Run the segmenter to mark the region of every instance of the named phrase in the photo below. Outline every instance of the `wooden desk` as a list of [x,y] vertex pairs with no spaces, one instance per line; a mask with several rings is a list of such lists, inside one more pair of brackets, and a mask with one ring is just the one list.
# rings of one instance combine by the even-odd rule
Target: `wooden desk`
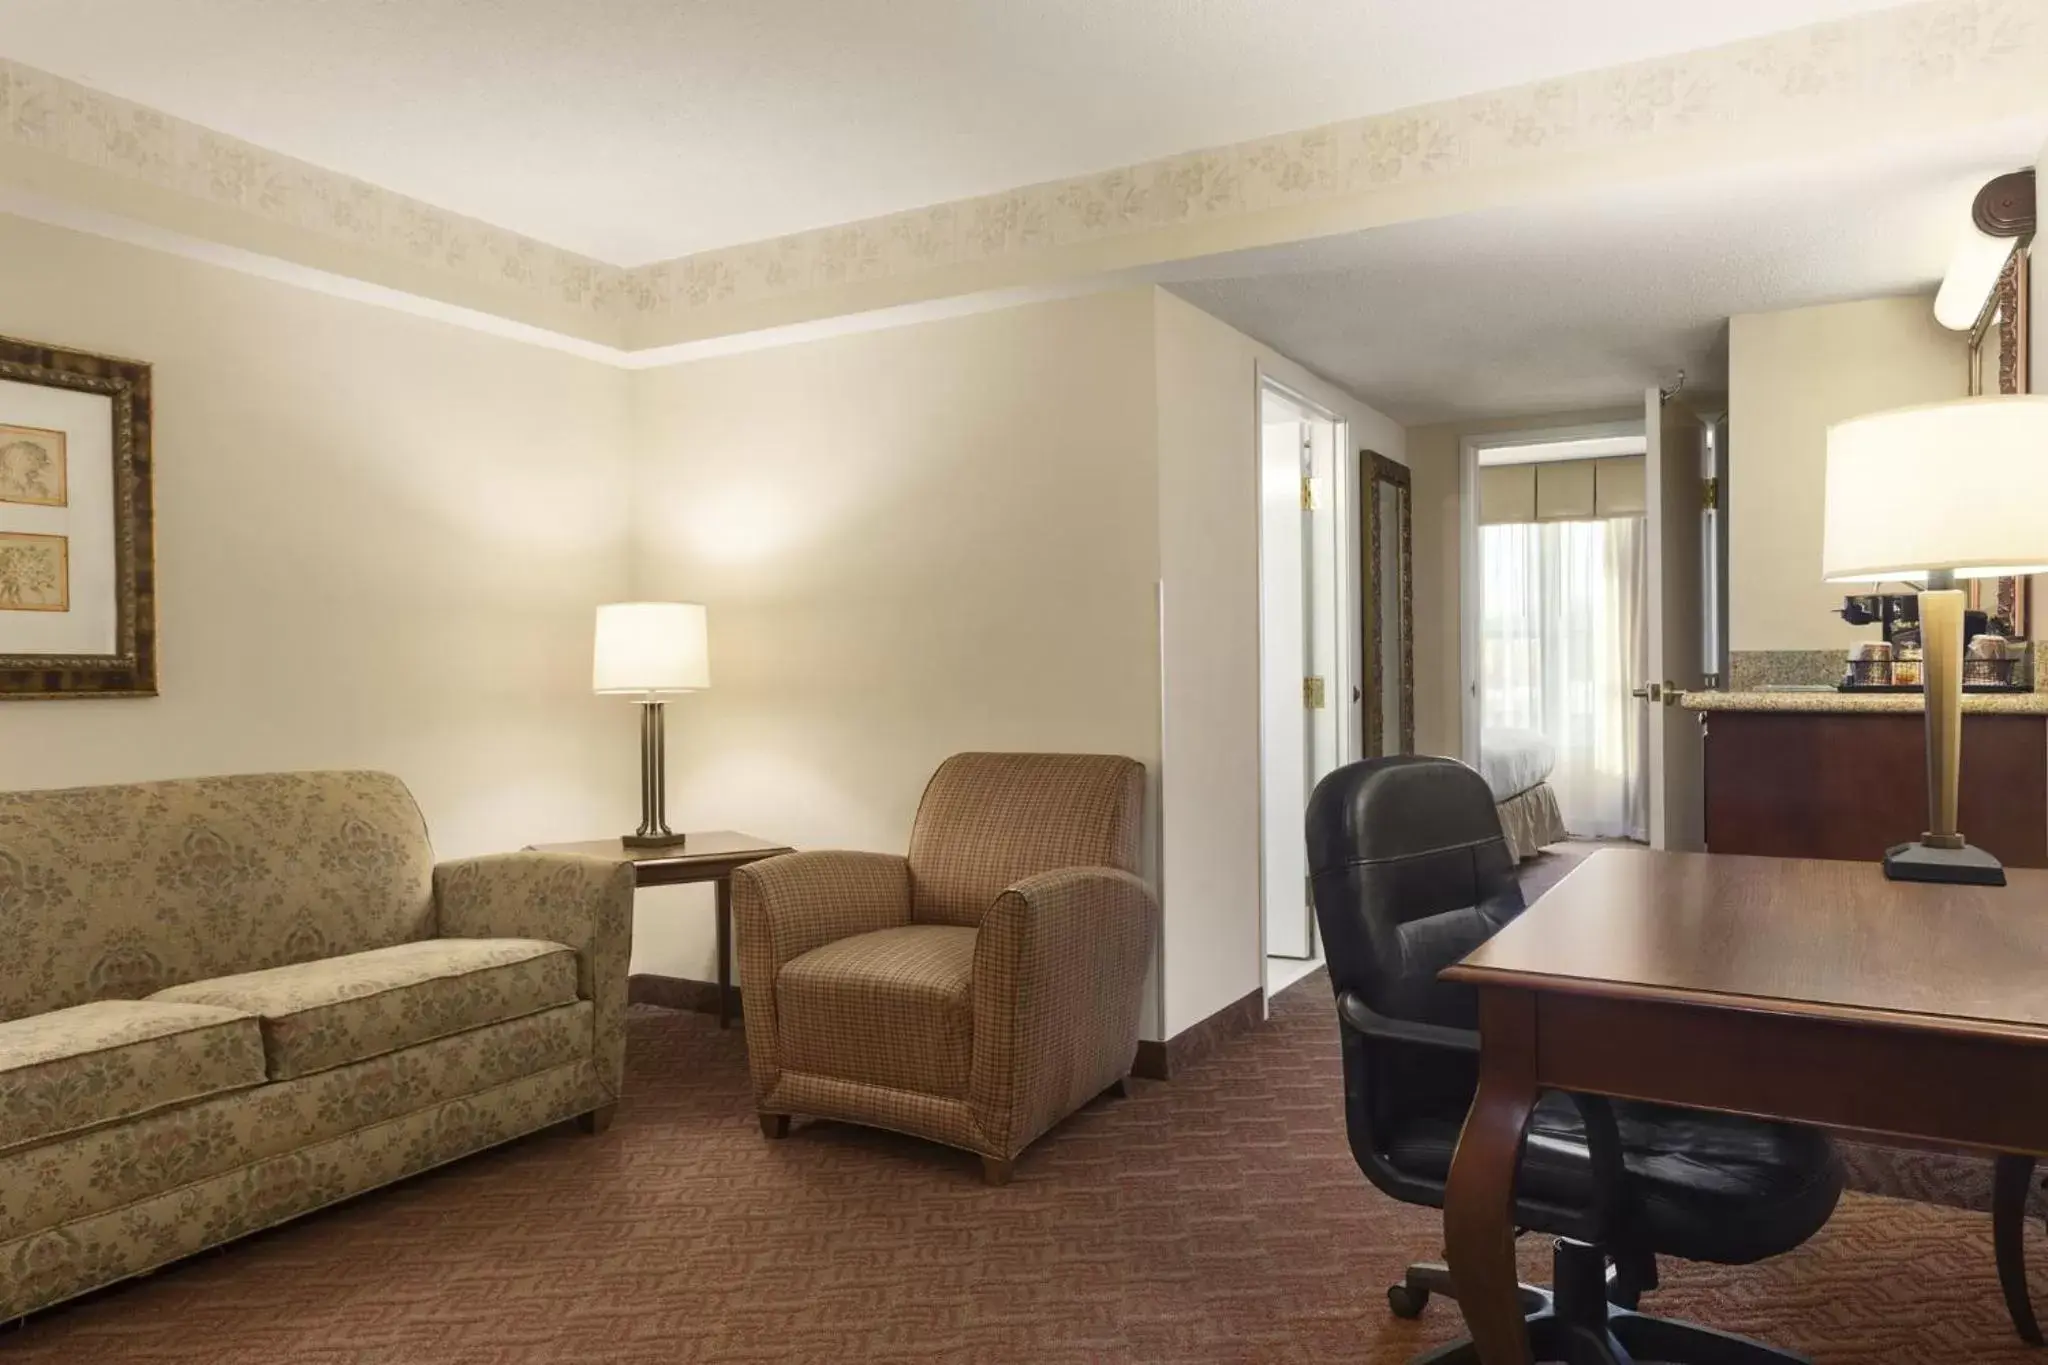
[[1613,850],[1595,853],[1507,928],[1444,976],[1479,989],[1482,1079],[1451,1168],[1445,1203],[1446,1252],[1463,1314],[1485,1365],[1526,1365],[1531,1356],[1515,1291],[1513,1190],[1523,1132],[1540,1089],[1558,1089],[1667,1103],[2001,1151],[2048,1153],[2048,871],[2012,870],[2007,888],[1959,888],[1887,882],[1875,864]]
[[688,832],[684,846],[671,849],[628,849],[618,839],[532,846],[534,851],[573,854],[633,863],[638,887],[714,882],[719,1028],[727,1027],[734,1008],[731,974],[731,874],[744,865],[794,851],[790,848],[735,831]]

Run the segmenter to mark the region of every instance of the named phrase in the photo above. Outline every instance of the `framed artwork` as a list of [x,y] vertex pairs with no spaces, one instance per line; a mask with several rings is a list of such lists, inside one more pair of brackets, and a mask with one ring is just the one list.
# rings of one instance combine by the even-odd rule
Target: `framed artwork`
[[151,369],[145,364],[0,337],[0,700],[156,695],[157,689],[151,429]]

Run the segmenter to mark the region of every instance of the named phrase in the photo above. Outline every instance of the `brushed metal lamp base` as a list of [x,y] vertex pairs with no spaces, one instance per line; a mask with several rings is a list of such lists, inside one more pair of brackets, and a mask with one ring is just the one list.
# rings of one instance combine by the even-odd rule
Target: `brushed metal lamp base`
[[1983,849],[1967,844],[1952,848],[1935,846],[1920,841],[1896,845],[1886,850],[1883,861],[1885,875],[1891,880],[1968,885],[2002,886],[2007,884],[2005,870],[1997,858]]
[[641,729],[641,785],[642,817],[639,827],[632,833],[621,836],[621,846],[630,849],[674,849],[686,846],[686,835],[668,829],[665,816],[665,730],[664,703],[650,698],[642,702]]
[[1919,596],[1923,660],[1923,682],[1927,737],[1927,767],[1930,828],[1921,840],[1887,848],[1883,862],[1886,877],[1893,880],[1970,885],[2005,886],[2005,871],[1996,856],[1968,844],[1958,830],[1965,594],[1955,589],[1951,572],[1929,573],[1926,588]]
[[630,834],[621,836],[621,846],[631,849],[679,849],[685,847],[687,837],[685,833],[669,831],[650,835]]

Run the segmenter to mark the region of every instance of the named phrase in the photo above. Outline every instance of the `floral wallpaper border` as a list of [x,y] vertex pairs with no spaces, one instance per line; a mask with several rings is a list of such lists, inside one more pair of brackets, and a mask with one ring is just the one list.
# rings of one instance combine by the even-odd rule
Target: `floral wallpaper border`
[[1703,131],[1771,125],[1794,119],[1854,120],[1862,112],[2009,82],[2048,88],[2048,6],[2037,0],[1936,0],[1768,37],[1216,148],[1105,172],[684,257],[634,271],[628,294],[635,312],[680,317],[719,303],[769,298],[848,282],[890,278],[990,259],[1031,257],[1063,246],[1229,216],[1312,204],[1468,173],[1494,171]]
[[375,253],[449,278],[532,296],[536,301],[614,321],[622,316],[626,271],[275,152],[28,66],[0,59],[0,143],[49,154],[135,182]]
[[266,150],[34,69],[0,60],[0,145],[13,143],[348,244],[456,280],[524,294],[551,312],[587,315],[605,335],[650,345],[704,329],[719,309],[876,280],[903,280],[955,267],[1032,261],[1065,247],[1265,211],[1315,205],[1462,175],[1507,170],[1695,134],[1764,128],[1795,120],[1851,124],[1861,116],[1993,90],[2048,88],[2048,6],[2037,0],[1934,0],[1735,44],[1365,118],[627,269],[601,263]]

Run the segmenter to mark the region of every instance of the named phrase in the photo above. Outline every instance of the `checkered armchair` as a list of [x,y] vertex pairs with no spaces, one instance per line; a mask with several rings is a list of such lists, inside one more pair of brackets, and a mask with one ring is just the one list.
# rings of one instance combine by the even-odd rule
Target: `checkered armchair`
[[734,898],[751,1071],[764,1134],[783,1137],[793,1114],[835,1118],[909,1133],[979,1153],[991,1183],[1004,1182],[1019,1151],[1105,1089],[1119,1089],[1135,1055],[1142,992],[1159,912],[1152,891],[1138,876],[1144,768],[1128,758],[1085,755],[965,754],[950,758],[931,779],[916,817],[908,857],[856,852],[801,852],[756,863],[735,873]]

